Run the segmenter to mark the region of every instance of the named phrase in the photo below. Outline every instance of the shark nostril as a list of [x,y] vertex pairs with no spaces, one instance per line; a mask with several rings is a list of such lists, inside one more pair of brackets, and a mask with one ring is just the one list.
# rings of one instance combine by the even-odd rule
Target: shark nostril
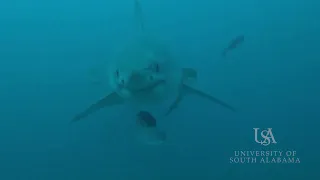
[[149,76],[149,78],[151,81],[155,79],[154,78],[151,74],[151,76]]
[[124,79],[122,79],[121,82],[122,85],[126,84],[125,83]]

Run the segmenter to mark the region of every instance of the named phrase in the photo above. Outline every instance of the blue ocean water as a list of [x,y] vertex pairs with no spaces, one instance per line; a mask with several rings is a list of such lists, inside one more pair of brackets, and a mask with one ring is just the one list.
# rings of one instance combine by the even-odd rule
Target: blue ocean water
[[[68,124],[74,115],[105,95],[107,91],[106,87],[90,83],[90,69],[100,66],[105,61],[111,60],[115,53],[134,35],[133,0],[104,1],[98,0],[88,1],[58,0],[52,1],[28,0],[0,1],[0,96],[1,100],[0,127],[0,180],[57,180],[148,179],[265,179],[319,179],[319,149],[320,66],[319,44],[320,40],[319,3],[310,0],[278,1],[229,0],[219,1],[200,0],[196,1],[186,0],[141,0],[147,29],[165,40],[183,67],[192,67],[198,70],[199,76],[197,87],[226,101],[237,108],[237,112],[231,112],[219,106],[193,95],[186,97],[178,109],[168,117],[158,119],[167,133],[168,138],[165,144],[158,146],[150,146],[134,141],[131,126],[135,122],[134,112],[122,106],[103,109],[71,127]],[[230,163],[230,157],[234,156],[235,151],[272,150],[295,151],[301,162],[296,164],[264,163],[247,164],[239,163]],[[254,128],[272,128],[277,143],[265,147],[255,142]],[[245,42],[228,54],[226,58],[221,58],[221,52],[234,37],[240,35],[245,35]]]

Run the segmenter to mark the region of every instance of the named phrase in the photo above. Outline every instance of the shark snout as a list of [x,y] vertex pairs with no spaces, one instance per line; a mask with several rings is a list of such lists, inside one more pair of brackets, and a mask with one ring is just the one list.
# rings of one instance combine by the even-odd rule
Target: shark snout
[[123,74],[117,78],[117,86],[120,90],[121,89],[125,88],[130,89],[135,86],[138,86],[142,82],[144,78],[145,77],[140,74],[135,72],[130,73],[124,74]]

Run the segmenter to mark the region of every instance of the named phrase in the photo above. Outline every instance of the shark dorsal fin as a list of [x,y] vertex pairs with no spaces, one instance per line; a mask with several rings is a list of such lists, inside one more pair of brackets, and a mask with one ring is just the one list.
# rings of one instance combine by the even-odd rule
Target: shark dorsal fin
[[135,1],[134,4],[134,16],[137,28],[140,33],[144,33],[144,23],[143,14],[140,2],[140,0],[133,0]]

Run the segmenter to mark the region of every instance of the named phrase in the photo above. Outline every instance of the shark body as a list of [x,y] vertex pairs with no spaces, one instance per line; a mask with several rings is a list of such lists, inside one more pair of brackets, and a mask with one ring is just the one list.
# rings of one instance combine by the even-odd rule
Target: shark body
[[[171,97],[174,99],[165,114],[168,115],[177,107],[187,94],[194,94],[218,104],[219,104],[235,112],[235,109],[227,103],[206,93],[188,85],[189,79],[196,80],[197,78],[197,71],[191,68],[180,68],[172,56],[169,49],[165,46],[152,39],[144,38],[139,41],[126,47],[113,62],[108,69],[108,83],[112,91],[108,94],[90,106],[85,110],[74,117],[72,122],[78,121],[99,110],[106,107],[110,107],[116,105],[121,105],[129,102],[135,105],[142,105],[158,104],[166,100]],[[144,25],[141,7],[139,0],[135,0],[135,15],[138,27],[144,34]]]

